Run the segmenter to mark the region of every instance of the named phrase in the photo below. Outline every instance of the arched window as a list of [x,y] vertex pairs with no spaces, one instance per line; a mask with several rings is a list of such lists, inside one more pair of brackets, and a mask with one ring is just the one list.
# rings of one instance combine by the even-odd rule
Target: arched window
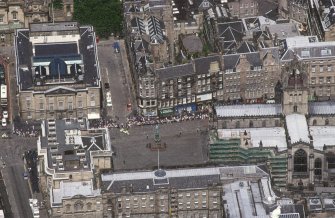
[[294,172],[307,172],[307,153],[302,149],[300,149],[296,151],[294,155]]
[[262,127],[266,127],[266,120],[263,120],[262,123]]
[[318,159],[315,159],[314,166],[315,170],[314,168],[314,172],[315,176],[321,176],[322,174],[322,162],[320,158],[316,158]]
[[329,120],[327,118],[325,121],[325,125],[329,125]]
[[298,107],[295,105],[293,108],[293,112],[297,112],[298,111]]
[[254,127],[253,121],[250,121],[249,123],[249,127],[252,128]]
[[79,211],[83,210],[84,205],[82,201],[77,201],[76,203],[75,201],[74,208],[75,211]]
[[317,120],[315,118],[313,121],[313,126],[317,125]]
[[71,212],[71,204],[66,204],[66,210],[67,214],[69,212]]
[[87,205],[87,209],[88,211],[92,210],[92,203],[91,202],[87,203],[86,207]]
[[240,121],[236,121],[236,128],[240,128]]

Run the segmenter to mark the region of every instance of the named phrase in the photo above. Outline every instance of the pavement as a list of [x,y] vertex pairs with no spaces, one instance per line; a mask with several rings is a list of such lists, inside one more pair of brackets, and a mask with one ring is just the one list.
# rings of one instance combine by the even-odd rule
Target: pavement
[[[195,120],[176,123],[164,124],[159,126],[159,130],[162,144],[166,144],[166,150],[160,150],[160,167],[176,167],[196,165],[204,165],[208,160],[208,136],[207,132],[208,124],[208,119],[202,120]],[[126,170],[149,169],[154,169],[158,164],[158,152],[151,150],[146,145],[150,143],[154,145],[154,133],[155,125],[149,125],[147,126],[133,126],[128,130],[129,135],[121,132],[116,128],[111,129],[111,134],[112,148],[115,153],[113,157],[113,162],[114,170]]]
[[[111,39],[99,42],[98,46],[98,50],[99,62],[101,71],[103,92],[103,104],[106,109],[106,116],[114,118],[117,116],[119,119],[120,123],[125,123],[127,117],[133,108],[126,107],[130,103],[134,107],[136,103],[132,86],[130,71],[125,46],[124,40],[116,40],[112,37]],[[112,107],[106,107],[105,94],[107,91],[111,91],[112,101]],[[120,48],[120,53],[116,53],[113,47],[114,42],[119,42]],[[110,88],[105,90],[104,83],[109,83]]]

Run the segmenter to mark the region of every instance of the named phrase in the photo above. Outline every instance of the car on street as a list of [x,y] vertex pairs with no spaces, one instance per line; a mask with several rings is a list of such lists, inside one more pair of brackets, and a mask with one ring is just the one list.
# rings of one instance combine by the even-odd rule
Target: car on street
[[108,92],[106,94],[106,100],[107,106],[111,107],[112,105],[112,101],[111,94],[112,93]]
[[105,89],[109,89],[110,87],[109,83],[105,83],[104,85]]
[[3,111],[3,118],[6,118],[7,120],[8,116],[8,111]]
[[1,123],[3,127],[7,126],[7,123],[6,118],[2,118],[2,119]]

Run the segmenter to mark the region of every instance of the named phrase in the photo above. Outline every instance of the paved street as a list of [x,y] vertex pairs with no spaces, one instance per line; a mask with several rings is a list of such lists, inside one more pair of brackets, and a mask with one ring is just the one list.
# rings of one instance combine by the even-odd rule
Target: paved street
[[[207,155],[207,135],[206,131],[208,127],[208,119],[203,120],[196,120],[160,125],[161,142],[166,144],[166,150],[160,152],[160,164],[162,167],[187,166],[198,164],[203,164],[208,160]],[[115,170],[136,169],[152,169],[157,166],[157,151],[151,151],[147,146],[148,143],[154,143],[154,125],[148,126],[135,126],[129,129],[129,135],[120,132],[119,129],[114,128],[111,131],[112,146],[116,154],[113,159],[114,168]]]
[[[2,161],[6,164],[2,170],[3,178],[6,186],[13,215],[14,218],[21,218],[32,217],[31,211],[29,205],[28,200],[31,196],[29,189],[27,180],[24,180],[23,176],[24,170],[22,156],[25,150],[36,148],[36,138],[28,138],[20,137],[13,135],[11,139],[0,139],[0,143],[1,147],[0,152],[0,158],[1,162],[0,167],[3,167]],[[2,134],[3,130],[0,130],[0,134]]]
[[[113,38],[109,40],[98,42],[98,51],[100,67],[102,76],[103,90],[103,105],[106,106],[106,101],[105,96],[106,90],[111,92],[112,98],[113,107],[107,107],[107,115],[113,118],[118,117],[120,122],[124,124],[126,116],[131,112],[127,109],[127,104],[130,103],[134,106],[136,104],[133,99],[134,99],[131,86],[131,78],[129,70],[129,67],[123,40],[117,40],[120,45],[120,53],[117,53],[114,51],[113,44],[115,41]],[[109,83],[110,85],[109,90],[104,89],[104,83]]]

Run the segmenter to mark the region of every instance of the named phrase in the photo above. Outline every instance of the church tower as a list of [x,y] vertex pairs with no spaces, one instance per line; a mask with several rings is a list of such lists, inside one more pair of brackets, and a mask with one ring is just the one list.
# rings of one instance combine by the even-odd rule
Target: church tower
[[304,115],[308,114],[308,93],[307,76],[306,71],[307,73],[307,66],[298,60],[296,56],[293,60],[282,68],[282,74],[284,79],[283,84],[283,96],[282,100],[283,114],[288,115],[294,113],[304,114]]

